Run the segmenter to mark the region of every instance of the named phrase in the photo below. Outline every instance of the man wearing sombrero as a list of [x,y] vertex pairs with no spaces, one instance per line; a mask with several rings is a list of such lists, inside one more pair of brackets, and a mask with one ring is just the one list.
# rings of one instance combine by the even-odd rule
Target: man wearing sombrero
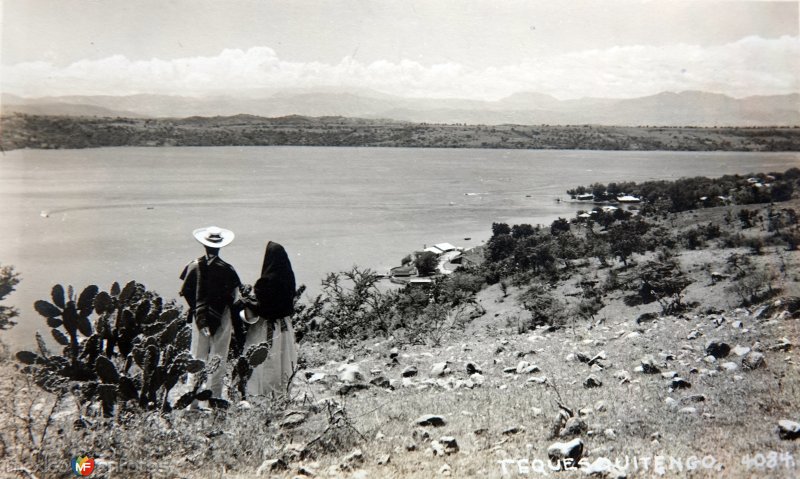
[[216,356],[220,358],[221,363],[207,379],[206,388],[211,390],[214,397],[221,398],[228,354],[233,329],[231,312],[238,288],[241,282],[234,268],[219,257],[219,250],[233,241],[234,235],[233,231],[213,226],[194,230],[193,235],[205,248],[205,255],[189,263],[184,269],[180,277],[184,282],[180,292],[190,306],[188,321],[193,322],[191,352],[194,357],[208,363]]

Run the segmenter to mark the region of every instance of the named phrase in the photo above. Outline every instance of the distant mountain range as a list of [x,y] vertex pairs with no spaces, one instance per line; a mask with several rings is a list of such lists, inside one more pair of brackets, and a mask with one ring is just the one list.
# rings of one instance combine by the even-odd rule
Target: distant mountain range
[[456,99],[403,98],[370,91],[330,90],[296,91],[278,92],[249,92],[239,95],[221,95],[198,98],[192,97],[147,94],[124,96],[73,96],[26,98],[4,93],[0,101],[1,114],[18,113],[71,116],[180,118],[192,116],[227,116],[243,114],[271,117],[301,115],[314,117],[335,116],[406,121],[418,123],[516,124],[525,125],[577,125],[584,124],[640,126],[644,125],[671,126],[800,126],[800,94],[769,96],[754,96],[738,99],[720,94],[695,91],[676,93],[666,92],[644,97],[628,99],[586,98],[562,101],[551,96],[537,93],[518,93],[497,101],[483,101]]

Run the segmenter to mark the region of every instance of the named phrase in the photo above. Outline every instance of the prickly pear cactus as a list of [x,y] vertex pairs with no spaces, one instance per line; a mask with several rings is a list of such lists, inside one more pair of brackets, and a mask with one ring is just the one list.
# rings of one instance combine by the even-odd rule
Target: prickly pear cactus
[[[36,311],[43,316],[55,342],[63,348],[62,354],[51,354],[42,335],[37,332],[37,352],[19,351],[17,358],[34,377],[40,386],[49,390],[62,389],[77,382],[84,401],[99,401],[104,415],[113,416],[117,404],[136,405],[145,409],[161,408],[167,412],[172,407],[167,399],[170,391],[185,375],[204,373],[205,363],[192,358],[188,351],[191,339],[191,332],[181,311],[173,302],[165,304],[162,298],[132,280],[123,287],[116,283],[106,292],[93,285],[86,288],[76,297],[72,287],[54,286],[51,295],[52,302],[41,300],[34,304]],[[195,389],[191,402],[198,397],[205,397],[206,392]]]
[[243,399],[246,395],[246,386],[255,368],[264,362],[268,357],[270,349],[270,344],[266,342],[251,346],[236,361],[233,371],[233,380],[237,388]]

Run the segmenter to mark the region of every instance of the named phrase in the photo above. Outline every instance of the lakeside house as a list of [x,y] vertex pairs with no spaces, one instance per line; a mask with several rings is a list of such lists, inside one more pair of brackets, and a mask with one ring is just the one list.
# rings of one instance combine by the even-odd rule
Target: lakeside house
[[637,197],[630,195],[621,195],[617,197],[617,201],[621,203],[640,203],[641,199]]
[[446,242],[442,243],[436,244],[430,247],[427,247],[422,251],[431,252],[438,255],[449,252],[458,250],[458,248],[451,244]]
[[590,193],[588,194],[580,194],[576,196],[576,199],[580,201],[593,201],[594,199],[594,195]]

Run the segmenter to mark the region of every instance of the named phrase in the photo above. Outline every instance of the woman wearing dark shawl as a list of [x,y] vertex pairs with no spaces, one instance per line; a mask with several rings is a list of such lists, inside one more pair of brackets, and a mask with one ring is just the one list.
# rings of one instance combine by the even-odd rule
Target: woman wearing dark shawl
[[285,250],[280,244],[270,241],[267,245],[260,278],[256,282],[241,314],[244,321],[250,324],[248,328],[244,348],[245,352],[250,346],[270,341],[270,352],[267,360],[255,369],[247,385],[247,395],[280,395],[288,392],[288,385],[297,366],[297,352],[294,333],[290,318],[293,313],[296,287],[294,275],[289,258]]

